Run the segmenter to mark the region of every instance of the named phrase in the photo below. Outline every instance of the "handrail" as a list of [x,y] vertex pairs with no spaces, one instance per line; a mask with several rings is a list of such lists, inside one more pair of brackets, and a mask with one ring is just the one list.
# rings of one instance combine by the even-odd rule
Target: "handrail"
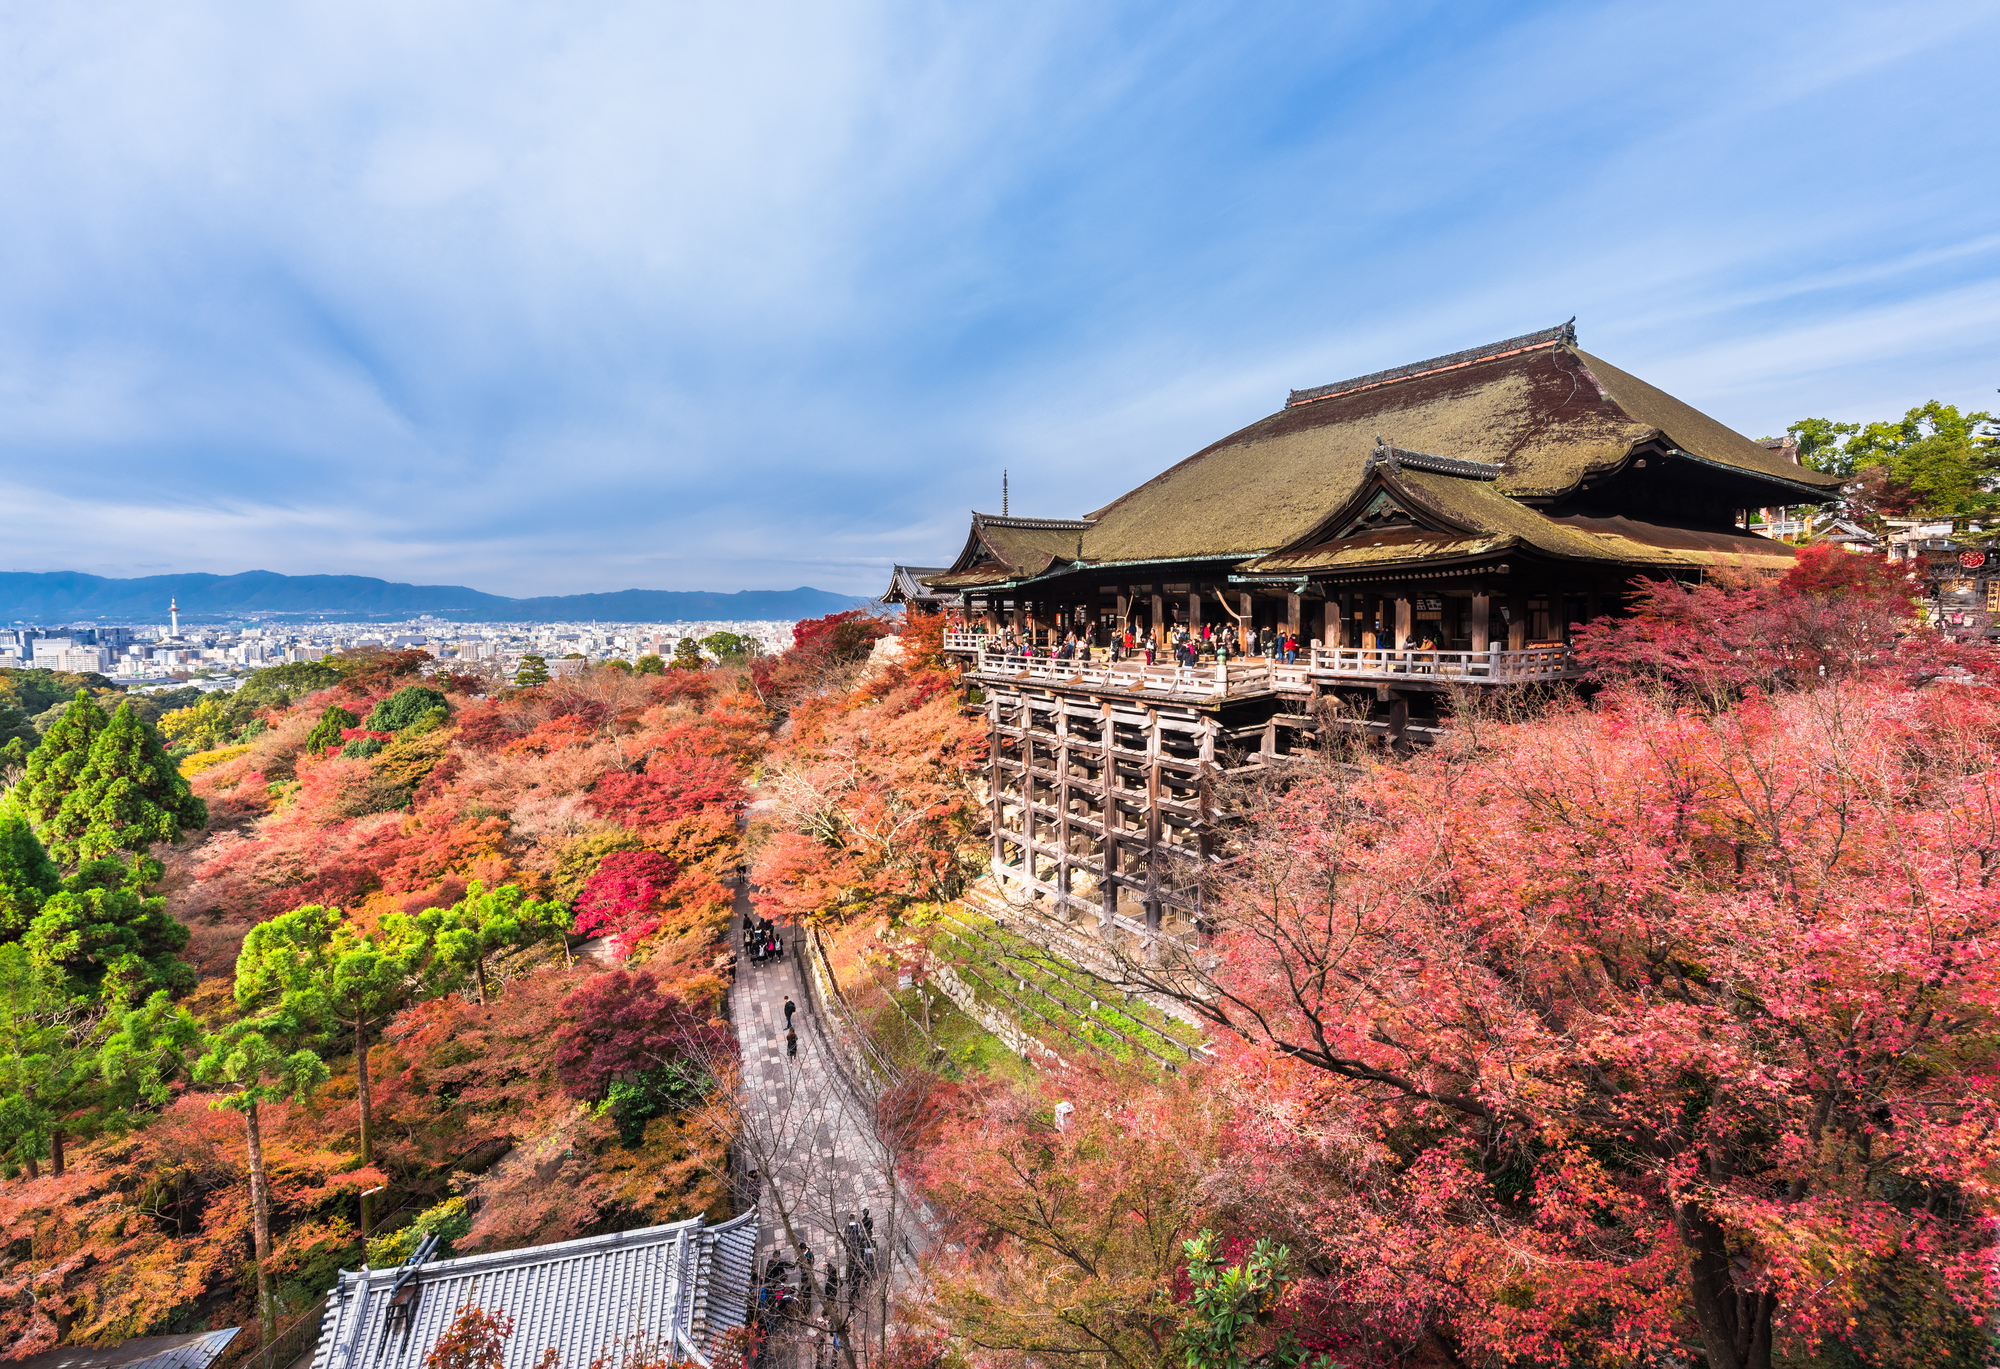
[[1148,666],[1141,661],[1103,662],[1011,656],[996,649],[980,653],[974,672],[986,676],[1045,681],[1079,687],[1212,698],[1235,693],[1261,692],[1269,688],[1273,665],[1260,657],[1191,667],[1162,661]]
[[1579,671],[1572,650],[1566,643],[1544,643],[1513,650],[1496,647],[1481,651],[1403,648],[1317,647],[1309,655],[1312,675],[1384,677],[1391,676],[1426,676],[1505,682],[1560,678]]

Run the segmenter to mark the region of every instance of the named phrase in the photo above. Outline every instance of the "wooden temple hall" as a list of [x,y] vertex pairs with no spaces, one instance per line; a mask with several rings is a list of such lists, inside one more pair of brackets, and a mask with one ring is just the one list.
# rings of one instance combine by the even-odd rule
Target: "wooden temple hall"
[[[988,697],[994,873],[1068,921],[1088,913],[1137,935],[1180,934],[1199,923],[1199,868],[1219,855],[1207,779],[1235,767],[1269,765],[1315,728],[1314,697],[1343,692],[1371,706],[1371,726],[1398,742],[1422,738],[1445,691],[1564,679],[1578,673],[1569,649],[1571,625],[1620,610],[1634,576],[1693,579],[1716,567],[1782,568],[1793,549],[1748,532],[1746,510],[1830,500],[1838,483],[1726,427],[1686,403],[1581,350],[1572,324],[1293,393],[1280,410],[1178,462],[1102,508],[1075,518],[975,514],[963,550],[948,569],[904,576],[960,615],[945,639]],[[1296,658],[1264,653],[1267,635],[1297,637]],[[1225,655],[1176,649],[1232,632]],[[1116,652],[1128,630],[1141,649]]]

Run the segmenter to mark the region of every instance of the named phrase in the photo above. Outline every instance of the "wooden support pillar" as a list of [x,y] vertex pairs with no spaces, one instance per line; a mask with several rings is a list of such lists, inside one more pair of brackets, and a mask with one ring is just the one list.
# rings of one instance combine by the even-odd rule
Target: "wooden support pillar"
[[1010,613],[1010,628],[1017,637],[1024,632],[1026,627],[1022,602],[1017,599],[1012,601]]
[[1150,635],[1156,646],[1164,649],[1169,639],[1168,629],[1166,624],[1165,599],[1156,586],[1151,598],[1151,614]]
[[1157,894],[1161,859],[1159,853],[1162,822],[1160,806],[1160,784],[1161,729],[1157,710],[1147,709],[1147,722],[1145,876],[1149,931],[1156,927],[1153,919],[1157,917]]
[[1070,761],[1068,702],[1059,696],[1057,700],[1056,729],[1056,771],[1058,778],[1055,794],[1058,815],[1056,841],[1058,855],[1055,883],[1061,896],[1057,901],[1056,911],[1065,922],[1071,918],[1067,900],[1071,890]]
[[1472,599],[1470,637],[1473,652],[1486,652],[1490,644],[1490,629],[1491,595],[1482,588],[1475,590]]
[[1302,602],[1300,594],[1294,592],[1287,595],[1287,609],[1286,632],[1293,637],[1297,637],[1300,631]]
[[1109,703],[1101,706],[1102,715],[1100,737],[1100,791],[1103,797],[1102,826],[1104,835],[1102,859],[1099,872],[1102,907],[1100,930],[1108,938],[1114,929],[1113,919],[1117,909],[1117,883],[1118,847],[1115,834],[1118,826],[1118,812],[1115,801],[1116,783],[1113,712]]
[[1405,595],[1394,600],[1394,644],[1399,651],[1408,645],[1411,638],[1413,619],[1411,599]]
[[1407,695],[1400,691],[1391,691],[1391,695],[1388,719],[1388,740],[1393,747],[1401,744],[1407,729],[1409,717],[1409,703]]
[[1600,587],[1597,583],[1592,583],[1585,595],[1585,609],[1586,621],[1594,620],[1603,615],[1602,595]]
[[1321,645],[1330,648],[1344,645],[1343,603],[1345,596],[1339,598],[1329,597],[1323,603],[1323,623]]
[[1509,590],[1508,603],[1510,621],[1508,631],[1508,650],[1519,651],[1524,649],[1527,641],[1527,599],[1525,594],[1516,590]]
[[1200,638],[1202,629],[1202,597],[1201,588],[1198,584],[1191,587],[1188,599],[1188,626],[1191,637],[1197,640]]
[[989,818],[993,862],[996,866],[1004,862],[1004,850],[1001,793],[1001,764],[1002,756],[999,732],[999,700],[997,694],[988,698],[988,740],[989,744],[987,769]]
[[1121,588],[1116,597],[1116,610],[1117,620],[1113,633],[1121,640],[1129,621],[1130,601],[1128,594]]

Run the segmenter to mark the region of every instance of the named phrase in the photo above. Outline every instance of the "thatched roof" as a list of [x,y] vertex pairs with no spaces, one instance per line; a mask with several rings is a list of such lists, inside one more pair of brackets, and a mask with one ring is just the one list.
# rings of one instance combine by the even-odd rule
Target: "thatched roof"
[[1483,494],[1435,491],[1438,500],[1476,499],[1487,535],[1528,537],[1554,554],[1602,559],[1609,546],[1598,532],[1570,529],[1515,501],[1549,502],[1634,459],[1637,448],[1675,451],[1694,467],[1728,474],[1778,504],[1830,498],[1838,481],[1801,467],[1643,381],[1575,347],[1574,330],[1565,326],[1291,395],[1285,408],[1197,452],[1081,520],[998,519],[976,514],[964,554],[933,586],[948,591],[1024,578],[1063,570],[1079,560],[1100,563],[1246,559],[1292,549],[1356,494],[1378,442],[1385,438],[1397,448],[1486,464],[1495,471]]

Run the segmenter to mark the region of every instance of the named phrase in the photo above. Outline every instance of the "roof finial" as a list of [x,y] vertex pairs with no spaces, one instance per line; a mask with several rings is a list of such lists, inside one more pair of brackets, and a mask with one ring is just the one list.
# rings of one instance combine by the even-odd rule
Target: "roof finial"
[[1577,340],[1575,325],[1576,319],[1573,315],[1561,328],[1561,341],[1567,345],[1574,346]]
[[1009,511],[1009,480],[1007,468],[1003,468],[1003,495],[1002,508],[1003,516],[1007,515]]

